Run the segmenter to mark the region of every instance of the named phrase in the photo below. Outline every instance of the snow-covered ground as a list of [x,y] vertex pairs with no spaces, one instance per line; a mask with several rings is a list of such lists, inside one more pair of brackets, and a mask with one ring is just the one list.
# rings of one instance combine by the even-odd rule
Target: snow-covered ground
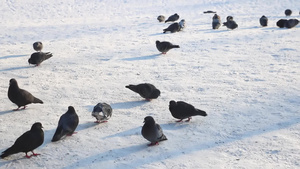
[[[282,18],[300,18],[299,14],[300,0],[214,0],[210,1],[196,0],[185,1],[181,0],[114,0],[55,0],[47,1],[25,0],[1,0],[0,5],[0,126],[0,148],[1,152],[13,144],[17,137],[29,129],[33,123],[39,121],[44,125],[45,143],[34,151],[43,155],[27,159],[22,152],[0,160],[0,168],[164,168],[300,168],[300,159],[300,30],[299,25],[291,29],[279,29],[275,23]],[[55,131],[58,120],[70,105],[74,106],[80,119],[77,134],[54,143],[50,141]],[[44,101],[44,104],[30,104],[25,110],[12,111],[16,106],[6,97],[10,78],[15,78],[21,87]],[[208,113],[207,117],[196,116],[189,122],[176,123],[168,109],[169,100],[183,100]],[[157,146],[147,147],[148,142],[140,134],[144,116],[152,115],[161,126],[168,139]],[[129,84],[136,84],[146,82],[151,83],[161,90],[161,97],[150,102],[145,101],[137,94],[124,87]],[[158,15],[169,16],[177,12],[188,24],[184,31],[172,34],[163,34],[162,30],[170,23],[159,23],[156,19]],[[37,67],[29,66],[27,61],[33,51],[32,44],[36,41],[43,41],[44,51],[52,52],[54,56]],[[99,102],[109,103],[113,109],[113,115],[108,123],[96,124],[91,114],[92,108]],[[224,26],[217,30],[211,30],[211,19],[214,14],[202,14],[207,10],[215,10],[221,17],[223,22],[229,14],[240,26],[234,30],[227,30]],[[165,40],[180,45],[181,48],[171,50],[165,55],[160,55],[155,46],[155,40]],[[265,14],[269,19],[269,26],[262,28],[259,24],[259,18]],[[284,12],[289,7],[293,12],[292,17],[285,17]]]

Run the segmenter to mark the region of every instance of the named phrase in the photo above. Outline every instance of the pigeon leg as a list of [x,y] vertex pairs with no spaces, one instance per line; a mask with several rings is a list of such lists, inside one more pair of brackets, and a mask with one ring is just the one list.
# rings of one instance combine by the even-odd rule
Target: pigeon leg
[[31,158],[32,155],[29,156],[27,153],[26,151],[26,156],[24,157]]
[[181,122],[183,119],[179,120],[175,122]]
[[13,111],[17,111],[21,108],[19,106],[17,109],[13,109]]
[[72,134],[67,134],[67,136],[72,136],[73,134],[77,134],[77,132],[73,132]]
[[193,118],[190,117],[185,121],[188,122]]
[[147,145],[150,146],[159,145],[159,143],[157,142],[153,142]]
[[148,98],[145,100],[150,101],[153,99],[148,99]]
[[25,107],[24,105],[22,109],[26,109],[26,105]]
[[36,156],[40,155],[42,154],[33,153],[35,152],[31,151],[33,154],[31,155]]

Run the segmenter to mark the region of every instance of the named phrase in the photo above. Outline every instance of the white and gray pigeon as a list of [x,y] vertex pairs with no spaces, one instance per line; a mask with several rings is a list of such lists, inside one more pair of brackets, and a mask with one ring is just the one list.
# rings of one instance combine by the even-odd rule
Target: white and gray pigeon
[[218,29],[221,25],[221,20],[219,15],[215,14],[212,19],[212,28],[214,29]]
[[185,19],[182,19],[179,23],[180,28],[179,31],[181,31],[186,27],[186,23]]
[[94,107],[92,112],[92,116],[96,118],[98,120],[96,121],[94,122],[96,123],[100,123],[107,122],[107,121],[112,115],[112,108],[109,104],[105,103],[99,103],[95,106]]
[[151,142],[148,146],[158,145],[159,144],[158,142],[162,141],[167,140],[167,138],[163,133],[163,131],[159,124],[155,123],[155,121],[152,116],[148,116],[144,118],[144,124],[141,131],[142,136],[147,140]]
[[161,15],[160,14],[157,18],[158,21],[160,22],[164,22],[165,20],[165,16]]
[[38,41],[36,42],[34,42],[33,45],[34,50],[41,52],[40,51],[42,50],[43,46],[42,42]]
[[75,111],[74,107],[73,106],[69,106],[68,109],[68,111],[60,117],[57,128],[53,137],[51,141],[54,142],[59,140],[64,136],[69,135],[69,136],[73,134],[78,125],[79,121],[79,118]]

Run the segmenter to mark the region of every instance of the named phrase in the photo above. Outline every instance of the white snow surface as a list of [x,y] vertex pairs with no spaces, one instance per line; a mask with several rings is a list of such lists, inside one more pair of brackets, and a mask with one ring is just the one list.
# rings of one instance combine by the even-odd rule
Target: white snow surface
[[[10,147],[19,136],[29,129],[34,122],[42,122],[46,141],[34,151],[42,155],[27,159],[22,152],[0,160],[0,168],[126,168],[170,168],[174,169],[211,168],[300,168],[300,32],[299,25],[291,29],[281,29],[276,26],[278,19],[299,18],[300,0],[294,0],[164,0],[53,0],[49,1],[25,0],[1,0],[0,29],[0,152]],[[75,107],[80,120],[76,130],[78,133],[54,143],[50,142],[60,117],[70,105]],[[176,123],[168,110],[169,100],[183,100],[207,112],[208,117],[196,116],[189,122]],[[42,100],[45,104],[30,104],[25,110],[11,111],[18,107],[7,98],[10,78],[15,78],[21,87]],[[144,117],[151,115],[162,128],[168,139],[157,146],[146,146],[149,142],[142,137],[141,132]],[[135,93],[124,87],[129,84],[146,83],[153,83],[161,92],[161,96],[157,99],[148,102]],[[171,23],[159,23],[156,19],[158,15],[169,16],[177,12],[181,19],[185,19],[187,26],[183,31],[171,34],[163,34],[162,30]],[[27,60],[34,51],[31,45],[36,41],[42,41],[44,47],[43,52],[52,52],[54,56],[37,67],[27,65]],[[113,107],[113,116],[107,123],[97,124],[93,123],[96,119],[91,116],[92,108],[99,102],[106,102]],[[203,14],[208,10],[218,11],[223,23],[230,14],[240,26],[234,30],[228,30],[225,26],[213,31],[211,24],[213,14]],[[155,40],[169,41],[182,47],[170,50],[166,55],[160,55],[155,46]],[[263,14],[269,18],[269,26],[261,28],[258,20]],[[284,10],[290,8],[294,13],[289,17],[284,16]]]

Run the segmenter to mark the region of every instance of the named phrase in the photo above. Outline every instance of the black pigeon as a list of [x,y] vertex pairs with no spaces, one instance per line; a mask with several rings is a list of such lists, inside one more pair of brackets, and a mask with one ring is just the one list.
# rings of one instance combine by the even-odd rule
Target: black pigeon
[[224,21],[223,26],[225,26],[229,29],[233,29],[232,30],[237,28],[238,26],[238,24],[234,21],[232,16],[229,16],[225,19],[227,19],[227,22],[225,22]]
[[94,107],[92,112],[92,116],[96,118],[98,120],[94,123],[98,123],[107,122],[107,121],[112,115],[112,109],[110,105],[106,103],[99,103],[95,106]]
[[292,12],[290,9],[286,9],[285,12],[286,17],[287,16],[291,16]]
[[292,28],[296,26],[299,22],[299,20],[295,19],[290,19],[286,21],[284,26],[287,28]]
[[[39,122],[37,122],[32,125],[31,129],[20,136],[11,147],[6,150],[1,154],[1,158],[4,158],[10,155],[22,152],[26,153],[26,157],[29,158],[32,156],[35,156],[40,155],[33,152],[33,150],[43,144],[44,140],[44,133],[42,129],[43,128],[41,123]],[[27,153],[31,151],[33,154],[29,156]]]
[[285,26],[286,21],[287,23],[287,19],[279,19],[281,20],[277,21],[276,25],[280,28],[284,28]]
[[165,29],[163,29],[163,33],[169,32],[174,33],[179,31],[180,30],[180,26],[179,23],[175,22],[176,23],[173,23],[170,25]]
[[68,135],[72,135],[77,127],[79,122],[79,118],[75,111],[74,107],[70,106],[68,107],[68,111],[60,117],[57,128],[53,137],[51,141],[54,142],[59,140],[64,136]]
[[34,52],[28,60],[29,65],[30,64],[34,64],[34,65],[38,66],[44,61],[48,59],[53,56],[52,53],[48,52],[47,53],[39,52],[35,52],[35,54]]
[[25,109],[27,104],[35,103],[39,103],[43,104],[43,101],[35,97],[30,93],[27,91],[23,89],[19,88],[17,81],[14,79],[10,79],[10,83],[8,91],[8,98],[14,103],[18,106],[18,108],[13,110],[19,110],[23,105],[23,109]]
[[156,124],[154,118],[150,116],[148,116],[144,118],[144,124],[141,131],[142,136],[146,139],[151,142],[148,146],[156,145],[160,144],[158,142],[162,141],[167,140],[167,137],[164,135],[162,130],[159,124]]
[[157,18],[158,21],[160,22],[164,22],[165,20],[165,16],[161,15],[160,14]]
[[188,118],[187,122],[189,122],[191,118],[191,116],[195,116],[198,115],[203,116],[207,116],[206,112],[196,108],[192,105],[182,101],[177,101],[171,100],[169,103],[169,109],[171,113],[174,118],[180,119],[180,120],[176,122],[181,122],[183,119]]
[[154,85],[147,83],[141,83],[143,84],[134,85],[130,85],[132,84],[125,86],[125,87],[137,93],[142,97],[149,101],[152,99],[155,99],[159,97],[160,95],[160,90],[157,89]]
[[169,16],[169,17],[165,22],[165,23],[169,22],[173,22],[178,20],[179,19],[179,15],[176,13],[173,15]]
[[212,28],[214,29],[218,29],[221,25],[221,20],[219,15],[215,14],[212,19]]
[[33,43],[33,46],[34,50],[39,51],[41,51],[43,47],[43,46],[42,42],[38,42],[40,41]]
[[161,54],[165,54],[171,49],[176,48],[180,48],[180,46],[178,45],[173,45],[172,43],[165,41],[161,42],[157,40],[156,42],[156,46],[158,50],[159,51],[163,53]]
[[267,17],[263,15],[260,19],[259,21],[261,26],[264,27],[268,25],[268,18]]

